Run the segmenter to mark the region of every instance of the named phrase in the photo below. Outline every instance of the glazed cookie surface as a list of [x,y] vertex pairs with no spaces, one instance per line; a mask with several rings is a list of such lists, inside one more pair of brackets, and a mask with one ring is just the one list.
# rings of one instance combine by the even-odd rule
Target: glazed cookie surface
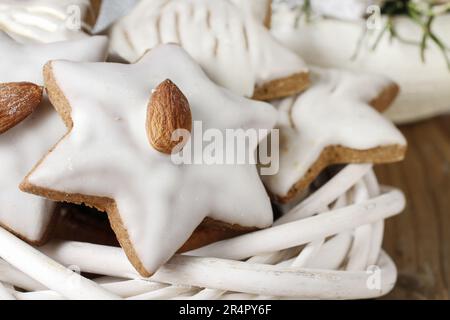
[[143,0],[133,9],[131,13],[118,22],[112,29],[110,51],[128,61],[135,61],[148,50],[162,43],[178,43],[199,63],[210,78],[218,84],[231,90],[237,94],[261,100],[268,100],[294,94],[304,90],[308,83],[308,69],[300,57],[280,45],[271,35],[264,24],[262,8],[269,10],[269,2],[265,1],[250,2],[239,0]]
[[23,42],[34,42],[47,43],[66,40],[77,39],[88,36],[85,32],[91,28],[95,22],[101,2],[101,0],[0,0],[0,30],[2,30],[17,40]]
[[[215,85],[185,51],[176,45],[162,45],[150,50],[137,64],[51,62],[46,66],[45,75],[50,98],[67,125],[70,131],[35,168],[20,186],[23,190],[57,200],[86,204],[107,212],[112,228],[130,260],[142,276],[150,276],[175,253],[206,218],[240,227],[263,228],[269,226],[273,219],[270,201],[254,164],[208,164],[202,160],[202,153],[193,152],[195,162],[175,164],[171,155],[157,151],[149,138],[154,136],[152,115],[161,116],[170,107],[172,111],[167,117],[187,115],[189,109],[194,123],[201,121],[202,130],[212,129],[216,132],[224,132],[228,129],[270,129],[275,125],[276,112],[271,105],[233,95],[229,91]],[[178,109],[172,104],[162,105],[160,109],[152,110],[155,100],[182,103],[183,109]],[[161,83],[167,83],[166,79],[170,79],[170,88],[180,88],[170,92],[161,91]],[[177,121],[155,121],[161,131]],[[254,152],[258,142],[249,143],[247,151]],[[191,141],[201,134],[192,129]],[[193,146],[187,143],[182,152]]]
[[302,94],[273,102],[279,112],[278,128],[280,129],[280,143],[279,172],[272,176],[261,176],[271,195],[280,202],[287,202],[306,189],[324,168],[332,164],[357,163],[385,163],[403,160],[406,150],[406,140],[397,128],[378,112],[386,109],[398,94],[398,87],[390,80],[382,76],[355,73],[333,69],[312,68],[312,86]]
[[[18,187],[22,179],[32,167],[51,147],[65,131],[63,123],[44,95],[42,102],[36,108],[33,113],[21,122],[0,135],[0,225],[6,228],[22,238],[34,243],[38,244],[43,240],[51,219],[54,204],[47,200],[21,192]],[[101,61],[106,54],[107,42],[105,37],[96,37],[52,44],[21,45],[0,31],[0,51],[2,58],[0,62],[0,84],[11,88],[12,84],[28,82],[31,87],[43,86],[42,68],[49,59],[66,59],[90,61]],[[27,99],[27,93],[22,91],[0,90],[0,105],[8,105],[9,101],[15,100],[22,101]],[[13,117],[20,114],[22,104],[10,104],[11,108],[3,116]]]
[[268,28],[270,28],[271,22],[272,9],[271,0],[231,0],[235,5],[248,12],[251,12],[256,19],[264,24]]

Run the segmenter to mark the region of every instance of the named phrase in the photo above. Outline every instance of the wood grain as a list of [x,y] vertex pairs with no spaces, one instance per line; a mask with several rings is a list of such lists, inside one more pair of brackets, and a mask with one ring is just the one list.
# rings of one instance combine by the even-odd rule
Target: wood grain
[[397,265],[399,273],[398,282],[395,289],[386,297],[392,299],[450,299],[450,115],[437,118],[416,124],[400,127],[408,140],[409,148],[405,161],[397,164],[378,166],[376,171],[381,183],[401,188],[407,197],[407,207],[404,213],[393,219],[387,221],[384,248],[393,258]]

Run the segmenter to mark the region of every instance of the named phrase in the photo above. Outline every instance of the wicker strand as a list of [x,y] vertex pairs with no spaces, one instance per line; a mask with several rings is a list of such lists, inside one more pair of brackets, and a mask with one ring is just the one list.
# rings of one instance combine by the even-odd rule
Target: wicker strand
[[31,277],[68,298],[79,299],[116,299],[118,297],[103,289],[93,282],[62,266],[5,230],[0,227],[0,256],[11,264]]
[[239,260],[268,251],[276,251],[304,244],[322,237],[326,237],[334,235],[342,231],[388,218],[401,212],[405,205],[405,201],[403,193],[398,190],[392,190],[375,198],[369,200],[300,220],[283,224],[230,239],[214,243],[199,249],[191,251],[188,254],[196,256],[205,256]]

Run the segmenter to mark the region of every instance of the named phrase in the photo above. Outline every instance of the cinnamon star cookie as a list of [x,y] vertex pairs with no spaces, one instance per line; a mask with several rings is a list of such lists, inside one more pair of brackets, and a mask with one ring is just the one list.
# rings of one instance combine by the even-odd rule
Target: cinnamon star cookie
[[[239,164],[206,163],[202,158],[202,153],[194,152],[194,162],[175,163],[171,150],[171,135],[176,128],[191,132],[190,141],[195,141],[202,133],[195,130],[194,123],[201,123],[202,128],[216,134],[235,129],[269,130],[275,125],[276,111],[271,105],[239,97],[214,84],[188,54],[180,47],[172,44],[159,46],[151,50],[137,64],[50,62],[45,69],[45,80],[51,101],[62,117],[69,131],[52,150],[36,166],[20,186],[23,190],[55,200],[86,204],[107,212],[113,230],[131,262],[142,276],[150,276],[179,249],[204,220],[220,222],[240,228],[263,228],[271,225],[273,219],[270,201],[257,172],[256,165],[251,163]],[[256,141],[249,141],[246,150],[253,153],[262,137]],[[180,152],[188,151],[192,144],[188,142]]]
[[280,129],[280,149],[279,164],[272,164],[280,170],[275,176],[261,176],[266,186],[275,199],[284,203],[289,201],[306,189],[324,168],[332,164],[359,163],[385,163],[399,161],[404,158],[407,144],[405,138],[393,124],[378,112],[386,109],[395,98],[398,92],[397,85],[385,77],[368,74],[361,74],[338,70],[313,68],[311,87],[302,94],[280,100],[274,103],[279,112],[278,128]]
[[107,41],[106,37],[95,37],[74,41],[61,42],[49,44],[21,45],[0,31],[0,110],[0,225],[26,240],[35,244],[40,244],[45,238],[51,219],[54,205],[51,201],[24,193],[19,190],[19,185],[23,178],[32,167],[51,147],[64,132],[64,126],[58,115],[51,106],[43,92],[43,84],[42,69],[46,62],[52,59],[69,59],[79,61],[102,61],[106,55]]

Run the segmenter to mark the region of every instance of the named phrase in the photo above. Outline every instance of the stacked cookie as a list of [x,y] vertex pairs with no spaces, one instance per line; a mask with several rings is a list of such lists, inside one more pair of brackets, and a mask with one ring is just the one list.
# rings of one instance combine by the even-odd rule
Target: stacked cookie
[[[348,163],[382,163],[402,160],[406,149],[406,141],[398,130],[380,114],[395,98],[398,88],[392,81],[381,76],[307,67],[301,58],[278,43],[266,28],[270,21],[269,0],[142,0],[132,12],[112,27],[109,45],[111,55],[129,61],[125,63],[103,62],[107,44],[107,38],[83,35],[83,39],[46,44],[20,44],[5,34],[0,37],[0,51],[8,58],[0,61],[0,159],[6,159],[1,187],[6,193],[0,197],[0,225],[33,244],[43,244],[53,225],[55,201],[87,205],[107,213],[112,230],[131,263],[142,276],[150,276],[178,251],[190,250],[234,235],[271,226],[273,222],[272,202],[289,203],[308,192],[310,185],[328,165]],[[279,158],[272,158],[272,165],[280,169],[274,174],[259,176],[256,163],[208,163],[194,149],[190,163],[174,161],[177,156],[189,153],[199,135],[198,123],[202,129],[224,134],[229,130],[253,130],[265,133],[245,144],[246,151],[253,155],[261,143],[276,138],[269,133],[275,127],[280,132]],[[228,152],[223,145],[218,151]],[[41,4],[53,3],[42,0]]]
[[95,23],[100,8],[101,0],[62,0],[58,1],[50,0],[0,0],[0,29],[7,33],[12,37],[20,41],[46,43],[71,39],[77,39],[88,36],[89,31]]
[[19,1],[1,0],[0,5],[0,50],[2,57],[0,64],[1,75],[0,118],[0,132],[1,184],[0,202],[2,208],[0,212],[0,224],[20,237],[34,244],[44,243],[50,231],[48,227],[52,222],[53,213],[58,209],[52,201],[25,194],[17,188],[24,176],[41,156],[48,151],[64,132],[64,127],[51,105],[43,88],[42,66],[51,59],[67,59],[77,61],[103,61],[106,57],[107,37],[90,37],[80,29],[67,29],[70,9],[79,9],[80,26],[94,22],[94,2],[80,1],[76,2],[62,1]]

